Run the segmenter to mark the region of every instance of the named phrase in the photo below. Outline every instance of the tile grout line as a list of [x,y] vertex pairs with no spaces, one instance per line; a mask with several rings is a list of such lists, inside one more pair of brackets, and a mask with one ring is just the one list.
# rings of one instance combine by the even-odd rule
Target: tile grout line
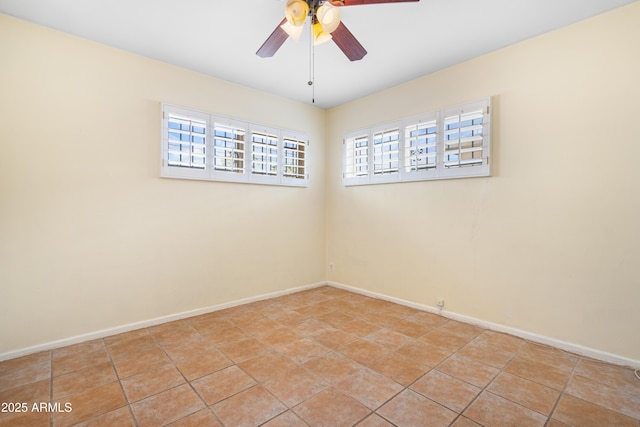
[[124,398],[126,402],[126,406],[132,419],[134,423],[134,426],[138,427],[138,422],[131,408],[131,404],[123,386],[122,381],[119,374],[112,356],[111,351],[105,339],[102,337],[102,341],[108,356],[113,370],[116,376],[116,380],[117,380]]
[[[202,401],[206,408],[223,427],[224,424],[207,403],[202,396],[198,392],[193,385],[180,370],[176,365],[174,360],[167,354],[164,348],[158,343],[160,345],[167,356],[172,362],[175,368],[185,380],[191,389],[201,401]],[[188,326],[194,330],[199,336],[206,340],[206,338],[195,328],[191,324],[187,322]],[[172,422],[173,423],[186,418],[198,412],[200,412],[196,411],[181,418]],[[220,351],[217,345],[212,343],[216,350],[216,351]],[[234,361],[227,357],[233,363],[232,367],[236,365]],[[213,372],[218,372],[229,367],[229,366],[219,370]],[[198,378],[193,379],[197,380]],[[154,338],[155,341],[155,335]]]

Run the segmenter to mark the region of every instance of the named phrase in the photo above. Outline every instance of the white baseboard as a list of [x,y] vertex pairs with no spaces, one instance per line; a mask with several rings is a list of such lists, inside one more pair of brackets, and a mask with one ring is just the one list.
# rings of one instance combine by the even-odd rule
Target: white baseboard
[[328,281],[327,285],[363,295],[399,304],[420,310],[441,315],[448,318],[481,327],[487,329],[512,335],[534,342],[550,346],[576,354],[606,362],[618,365],[630,367],[636,369],[640,369],[640,360],[632,359],[584,346],[540,335],[504,325],[482,320],[468,316],[451,312],[434,307],[405,300],[335,282]]
[[254,302],[277,297],[318,287],[327,285],[326,281],[316,283],[261,295],[242,299],[216,305],[183,312],[118,326],[67,338],[0,354],[0,361],[11,359],[27,355],[93,340],[138,329],[149,327],[168,322],[195,316]]
[[337,282],[326,281],[288,289],[211,306],[118,326],[25,348],[0,354],[0,361],[11,359],[39,352],[102,338],[113,335],[212,312],[241,305],[294,293],[326,285],[371,297],[392,302],[424,311],[441,315],[445,317],[491,330],[506,333],[523,338],[530,341],[555,347],[576,354],[614,364],[640,369],[640,360],[631,359],[610,353],[560,340],[525,331],[515,328],[439,309],[435,307],[377,293]]

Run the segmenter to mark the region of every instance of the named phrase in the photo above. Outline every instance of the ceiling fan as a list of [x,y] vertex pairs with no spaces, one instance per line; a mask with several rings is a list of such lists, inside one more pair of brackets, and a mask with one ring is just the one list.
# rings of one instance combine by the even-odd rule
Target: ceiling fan
[[307,17],[311,17],[312,35],[314,45],[320,44],[331,39],[340,48],[350,61],[356,61],[361,59],[368,53],[364,48],[340,20],[340,7],[370,4],[405,2],[416,2],[420,0],[288,0],[285,9],[285,17],[266,40],[256,53],[260,57],[272,57],[289,37],[298,40]]

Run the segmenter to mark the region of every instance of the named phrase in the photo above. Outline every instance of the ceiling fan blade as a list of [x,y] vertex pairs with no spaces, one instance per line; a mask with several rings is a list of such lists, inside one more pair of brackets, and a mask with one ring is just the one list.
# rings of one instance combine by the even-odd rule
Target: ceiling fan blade
[[339,48],[340,48],[350,61],[356,61],[361,59],[368,53],[364,48],[347,28],[341,21],[336,30],[331,33],[332,39]]
[[398,2],[417,2],[421,0],[337,0],[330,3],[335,6],[349,6],[369,4],[395,3]]
[[286,21],[286,17],[275,29],[258,50],[256,53],[259,56],[264,58],[273,56],[286,40],[289,36],[281,27]]

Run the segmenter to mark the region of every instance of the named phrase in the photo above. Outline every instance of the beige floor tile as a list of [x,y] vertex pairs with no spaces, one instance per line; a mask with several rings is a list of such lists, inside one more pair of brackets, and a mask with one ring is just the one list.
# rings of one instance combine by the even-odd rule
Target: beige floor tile
[[366,340],[382,346],[386,348],[391,351],[397,350],[400,347],[411,341],[411,338],[405,335],[388,328],[383,328],[362,338]]
[[[453,427],[482,427],[481,425],[465,417],[461,416],[450,426]],[[552,427],[548,425],[547,425],[547,427]]]
[[627,367],[617,366],[601,362],[585,359],[581,359],[578,363],[575,370],[575,374],[585,377],[606,387],[615,388],[624,393],[640,397],[640,391],[639,380],[635,377],[634,370]]
[[222,330],[230,328],[236,325],[228,319],[220,318],[211,318],[203,317],[205,318],[193,319],[187,319],[187,323],[202,335],[210,334],[215,333]]
[[353,398],[373,411],[404,389],[404,387],[385,376],[367,368],[356,371],[347,378],[336,384],[336,388],[343,393]]
[[186,382],[178,370],[173,365],[163,365],[123,379],[121,383],[128,401],[132,403],[164,391]]
[[491,392],[547,416],[551,413],[558,399],[560,393],[556,390],[528,380],[506,373],[502,373],[486,388]]
[[387,421],[378,415],[374,413],[369,416],[364,420],[356,425],[359,427],[395,427],[391,423]]
[[280,400],[285,403],[288,407],[292,407],[304,401],[328,387],[329,384],[315,375],[303,368],[299,367],[287,372],[283,375],[276,377],[264,383],[264,387]]
[[67,396],[81,392],[87,389],[94,388],[101,385],[118,380],[111,362],[104,362],[99,364],[58,376],[53,378],[53,400],[60,400]]
[[364,366],[352,360],[337,352],[332,352],[325,355],[321,356],[306,363],[302,366],[307,369],[318,377],[329,383],[336,383],[345,379],[357,370],[365,368]]
[[251,338],[247,332],[236,326],[234,326],[227,329],[217,331],[209,333],[202,334],[203,337],[211,342],[217,346],[222,346],[230,344]]
[[339,330],[340,329],[346,332],[355,334],[361,337],[368,335],[381,329],[382,327],[378,325],[371,323],[361,319],[355,319],[339,326]]
[[128,339],[114,342],[114,343],[107,345],[110,356],[115,359],[130,357],[142,351],[147,350],[158,345],[154,337],[149,334],[142,335]]
[[610,410],[603,407],[566,394],[561,397],[556,409],[552,415],[552,418],[570,426],[591,427],[616,426],[617,427],[637,427],[639,423],[638,419],[634,419],[625,415]]
[[190,359],[186,359],[180,362],[176,363],[176,366],[185,377],[190,381],[220,370],[232,365],[233,362],[216,349],[208,352],[196,355]]
[[571,374],[571,370],[564,368],[552,366],[529,358],[518,355],[507,365],[504,371],[558,390],[562,390],[567,382]]
[[412,340],[397,350],[397,353],[402,354],[410,358],[423,365],[432,367],[437,365],[450,356],[451,356],[452,352],[433,345],[431,345],[419,340]]
[[142,328],[106,337],[103,339],[107,347],[133,340],[143,337],[147,336],[151,336],[150,332],[146,328]]
[[386,312],[404,319],[415,315],[423,311],[417,309],[399,304],[393,304],[385,309],[385,313]]
[[398,332],[413,338],[418,338],[424,335],[433,329],[433,327],[416,322],[411,320],[403,319],[393,324],[393,329]]
[[451,333],[465,339],[470,341],[470,340],[474,339],[482,333],[485,330],[480,327],[452,320],[450,320],[438,327],[438,330]]
[[275,347],[279,347],[287,345],[291,343],[299,340],[303,338],[303,335],[299,334],[296,332],[286,327],[278,327],[260,336],[260,341]]
[[139,427],[156,426],[165,425],[183,418],[190,414],[195,413],[206,407],[187,383],[180,386],[170,389],[130,405]]
[[117,359],[113,361],[118,375],[120,379],[128,377],[152,368],[171,363],[171,361],[162,349],[158,347],[154,347],[147,350],[139,352],[132,356],[121,359]]
[[421,364],[416,361],[396,352],[395,352],[378,359],[371,367],[371,368],[404,386],[408,386],[432,368]]
[[565,390],[565,394],[568,394],[596,404],[606,408],[635,418],[640,420],[640,383],[636,388],[637,391],[633,392],[630,387],[628,388],[633,393],[627,393],[624,387],[613,388],[578,374],[574,374],[570,380]]
[[262,317],[258,319],[240,327],[255,337],[260,338],[271,333],[278,328],[282,327],[282,325],[268,317]]
[[53,414],[54,426],[66,426],[76,424],[125,406],[127,403],[119,383],[117,382],[112,382],[95,388],[89,389],[65,398],[65,403],[69,402],[71,405],[71,412],[61,412]]
[[437,328],[447,322],[448,322],[448,319],[436,314],[423,311],[419,311],[405,319],[427,326],[431,328]]
[[135,427],[135,423],[131,414],[129,407],[123,407],[95,417],[76,425],[76,427],[100,427],[107,426],[130,427]]
[[199,337],[183,341],[175,341],[169,344],[163,345],[163,349],[174,362],[177,363],[183,362],[194,357],[195,355],[207,353],[216,350],[216,346],[205,338],[199,336]]
[[336,349],[357,340],[359,338],[356,334],[345,332],[340,329],[331,328],[320,332],[317,334],[313,335],[313,339],[324,346],[332,349]]
[[30,412],[10,413],[6,414],[6,416],[0,416],[0,427],[50,427],[50,418],[51,414],[44,412]]
[[339,304],[334,304],[334,308],[341,311],[334,311],[324,314],[315,317],[315,319],[327,324],[335,328],[354,320],[352,317],[346,314],[342,311],[342,308],[337,306]]
[[291,327],[309,318],[293,310],[284,309],[284,308],[279,310],[275,313],[269,316],[272,319],[276,321],[284,326]]
[[98,365],[110,361],[106,348],[99,348],[101,349],[77,353],[71,353],[58,357],[54,357],[52,363],[54,376],[58,376],[92,366]]
[[2,392],[20,387],[45,380],[49,380],[51,376],[51,361],[43,361],[29,364],[16,364],[15,368],[10,370],[6,369],[4,374],[0,376],[0,392]]
[[377,413],[395,425],[400,426],[418,426],[425,425],[426,420],[428,420],[428,425],[433,427],[442,426],[447,426],[453,422],[457,415],[456,413],[409,389],[406,389],[377,411]]
[[159,344],[163,346],[174,345],[178,345],[186,341],[200,339],[201,335],[185,321],[177,321],[155,326],[150,328],[149,327],[149,332],[153,335]]
[[521,358],[531,360],[561,369],[567,371],[572,370],[576,365],[579,359],[577,356],[558,349],[543,345],[529,342],[519,351],[518,356]]
[[547,418],[543,415],[501,397],[488,392],[483,392],[463,413],[464,416],[482,425],[489,426],[495,425],[508,426],[544,426]]
[[271,378],[279,376],[297,367],[296,363],[287,357],[275,352],[268,352],[238,364],[241,369],[259,382],[264,382]]
[[229,397],[257,384],[255,380],[248,375],[235,365],[190,382],[195,389],[208,405],[214,404],[221,400]]
[[47,351],[45,352],[41,352],[4,361],[0,362],[0,377],[8,374],[14,371],[22,369],[29,366],[44,363],[51,363],[51,352]]
[[63,347],[52,350],[52,356],[54,360],[62,357],[80,353],[101,351],[105,350],[105,343],[103,339],[97,339]]
[[504,368],[516,355],[516,351],[508,351],[501,347],[489,343],[485,341],[480,341],[479,338],[466,345],[456,353],[457,355],[462,356],[479,361],[487,365],[500,369]]
[[296,311],[303,316],[314,317],[320,316],[334,311],[333,308],[317,304],[312,305],[307,305],[303,307],[299,308],[294,311]]
[[213,414],[210,409],[207,408],[194,413],[183,418],[170,424],[170,427],[223,427],[218,420]]
[[264,353],[270,350],[268,346],[253,338],[248,339],[221,346],[218,349],[229,358],[236,363],[239,363],[253,358],[260,354]]
[[483,388],[499,373],[498,369],[472,359],[466,358],[455,354],[436,368],[442,372],[448,374],[478,387]]
[[353,399],[341,393],[333,388],[328,388],[308,400],[297,406],[293,409],[296,414],[311,426],[322,426],[343,427],[352,426],[365,418],[370,412],[365,406]]
[[278,416],[269,421],[262,426],[266,427],[308,427],[308,424],[301,420],[293,411],[290,410]]
[[364,320],[378,325],[384,328],[394,329],[397,324],[402,320],[402,316],[383,310],[373,310],[373,311],[360,315],[360,318]]
[[446,351],[452,352],[456,351],[471,341],[472,339],[459,336],[455,333],[441,328],[437,328],[420,337],[419,340]]
[[329,325],[312,318],[308,318],[293,326],[292,325],[292,330],[293,330],[301,335],[306,337],[310,337],[318,334],[327,330],[334,329]]
[[365,340],[359,339],[348,344],[339,349],[340,353],[364,365],[368,366],[372,364],[377,360],[389,352],[385,347],[379,345]]
[[212,410],[225,426],[258,426],[286,411],[288,409],[284,405],[263,388],[260,386],[255,386],[218,403],[212,406]]
[[474,341],[475,342],[481,344],[487,344],[488,347],[499,348],[507,352],[514,353],[520,350],[526,343],[524,339],[503,333],[488,330],[481,333]]
[[278,351],[292,360],[297,364],[301,364],[325,354],[331,352],[332,350],[318,343],[314,340],[310,338],[305,338],[279,348]]
[[481,389],[463,381],[435,370],[432,370],[410,386],[411,389],[432,400],[448,408],[457,413],[461,413],[481,391]]
[[[32,407],[33,403],[46,402],[50,400],[51,381],[50,379],[46,379],[18,387],[0,392],[0,403],[8,404],[9,403],[26,403],[29,409]],[[7,409],[5,408],[0,408],[0,418],[8,416],[10,412],[2,412],[1,409]]]

